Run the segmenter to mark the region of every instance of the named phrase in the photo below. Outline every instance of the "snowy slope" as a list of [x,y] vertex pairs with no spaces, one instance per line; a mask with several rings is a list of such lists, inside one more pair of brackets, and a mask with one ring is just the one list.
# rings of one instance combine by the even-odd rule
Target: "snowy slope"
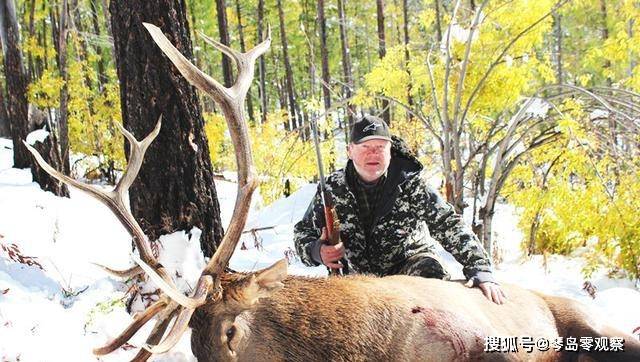
[[[24,256],[34,257],[43,269],[14,262],[0,249],[0,359],[4,361],[80,361],[97,360],[90,351],[116,335],[131,321],[121,300],[126,289],[125,285],[109,277],[91,262],[117,268],[125,268],[133,264],[129,256],[131,250],[128,235],[112,214],[100,203],[73,189],[71,199],[63,199],[41,191],[31,180],[30,170],[12,169],[11,141],[0,138],[0,244],[16,244]],[[521,260],[517,247],[522,237],[516,226],[514,212],[509,206],[502,205],[497,211],[495,228],[499,242],[505,246],[505,262],[496,269],[498,280],[553,294],[568,296],[585,302],[619,327],[629,332],[640,324],[640,294],[629,281],[610,280],[600,273],[591,280],[599,289],[597,298],[593,300],[581,291],[583,281],[580,275],[581,260],[577,258],[550,257],[546,274],[539,258]],[[259,231],[245,233],[230,263],[233,269],[249,271],[264,267],[286,256],[284,252],[293,250],[292,227],[302,217],[316,189],[316,185],[308,185],[286,199],[282,199],[260,210],[253,209],[246,229]],[[198,248],[198,229],[189,233],[179,232],[161,238],[162,264],[184,276],[178,284],[186,290],[193,286],[204,262]],[[228,222],[235,197],[235,184],[228,182],[216,182],[224,222]],[[188,332],[177,347],[165,355],[156,357],[155,361],[192,361]],[[326,275],[324,268],[307,268],[295,260],[289,269],[292,274]],[[136,350],[121,350],[98,360],[121,361],[130,359]],[[461,277],[460,266],[447,255],[442,255],[452,275]],[[136,346],[141,346],[151,324],[129,341]]]

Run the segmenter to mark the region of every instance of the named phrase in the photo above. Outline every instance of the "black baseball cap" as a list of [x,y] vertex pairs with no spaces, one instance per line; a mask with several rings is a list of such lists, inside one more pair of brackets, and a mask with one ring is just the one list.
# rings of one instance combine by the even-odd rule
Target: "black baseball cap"
[[391,141],[391,137],[388,126],[381,118],[370,115],[366,115],[361,119],[353,124],[350,136],[350,142],[357,144],[373,139],[379,139]]

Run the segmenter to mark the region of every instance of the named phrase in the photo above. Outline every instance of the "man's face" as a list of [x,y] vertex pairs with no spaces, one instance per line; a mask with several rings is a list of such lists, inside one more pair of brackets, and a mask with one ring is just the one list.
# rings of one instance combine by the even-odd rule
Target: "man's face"
[[386,171],[389,165],[391,157],[391,142],[386,140],[377,139],[373,139],[357,144],[350,143],[348,146],[348,156],[353,162],[356,170],[362,180],[366,182],[373,182],[379,179]]

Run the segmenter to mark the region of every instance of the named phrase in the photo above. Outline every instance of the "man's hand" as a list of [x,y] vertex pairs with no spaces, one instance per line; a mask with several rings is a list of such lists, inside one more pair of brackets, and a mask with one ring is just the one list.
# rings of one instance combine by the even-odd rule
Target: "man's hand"
[[497,304],[501,304],[505,303],[507,298],[504,292],[498,284],[491,282],[482,282],[478,286],[482,291],[486,298],[493,302]]
[[323,226],[322,233],[320,239],[323,243],[320,248],[320,256],[323,264],[332,269],[339,269],[343,267],[340,261],[344,256],[345,251],[343,243],[341,242],[335,245],[329,245],[325,244],[327,240],[327,230]]

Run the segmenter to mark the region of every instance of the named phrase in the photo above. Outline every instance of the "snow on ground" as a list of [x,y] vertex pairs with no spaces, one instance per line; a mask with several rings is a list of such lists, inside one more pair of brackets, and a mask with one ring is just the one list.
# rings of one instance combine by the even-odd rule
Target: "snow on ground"
[[[128,235],[108,209],[80,191],[71,190],[71,199],[58,198],[42,191],[31,180],[30,171],[12,168],[12,143],[0,138],[0,243],[6,247],[15,243],[23,256],[33,257],[43,268],[24,265],[9,259],[6,251],[0,250],[0,360],[5,361],[86,361],[90,360],[119,361],[132,359],[136,349],[120,350],[99,359],[92,355],[91,349],[116,336],[131,320],[124,307],[125,285],[109,277],[91,262],[122,269],[133,265],[130,256],[131,249]],[[497,280],[557,295],[572,297],[589,305],[609,321],[629,333],[640,324],[640,294],[630,281],[608,279],[604,273],[596,274],[590,281],[599,288],[595,301],[582,291],[581,259],[553,256],[549,258],[546,272],[539,257],[525,259],[520,256],[518,246],[523,237],[518,229],[514,210],[509,205],[501,205],[497,210],[495,220],[496,239],[502,245],[505,259],[496,269]],[[293,251],[293,225],[302,217],[316,189],[316,185],[307,185],[286,199],[281,199],[259,210],[254,205],[241,241],[230,263],[230,267],[237,270],[251,271],[267,266]],[[161,237],[162,262],[167,268],[184,276],[177,284],[184,290],[189,290],[194,285],[204,262],[198,246],[199,229],[181,232]],[[223,222],[228,223],[235,198],[235,183],[217,180],[216,185],[221,206]],[[177,347],[167,354],[155,357],[154,361],[193,361],[187,332]],[[289,269],[292,274],[326,276],[324,267],[308,268],[294,259]],[[461,267],[447,254],[442,251],[442,257],[453,277],[462,278]],[[140,347],[151,327],[150,322],[129,342]]]

